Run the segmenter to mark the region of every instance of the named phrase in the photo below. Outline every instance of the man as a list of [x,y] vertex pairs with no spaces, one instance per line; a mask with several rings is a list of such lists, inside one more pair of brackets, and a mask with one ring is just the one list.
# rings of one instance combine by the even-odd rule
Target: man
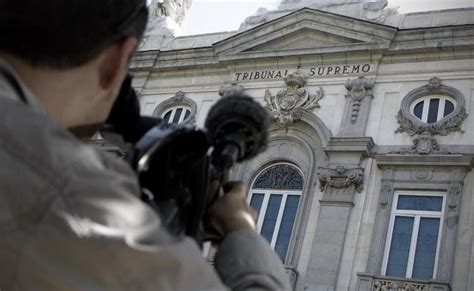
[[83,144],[70,133],[67,129],[102,122],[108,115],[127,70],[128,61],[136,48],[146,24],[147,10],[145,0],[0,0],[0,270],[0,290],[217,290],[257,288],[272,290],[281,290],[289,288],[282,264],[267,244],[256,232],[251,210],[244,200],[245,189],[241,183],[234,183],[227,194],[217,200],[211,211],[213,223],[225,236],[216,256],[215,270],[204,261],[198,247],[191,239],[173,237],[163,228],[157,215],[137,198],[140,192],[136,177],[129,167],[122,161]]

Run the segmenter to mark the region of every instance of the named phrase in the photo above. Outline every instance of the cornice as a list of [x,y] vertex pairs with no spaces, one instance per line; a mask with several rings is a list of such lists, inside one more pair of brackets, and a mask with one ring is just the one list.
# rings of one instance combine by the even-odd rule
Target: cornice
[[377,162],[378,167],[382,169],[384,168],[393,167],[421,166],[448,167],[459,167],[464,168],[467,170],[471,170],[474,165],[474,160],[472,157],[461,155],[427,155],[425,156],[421,155],[389,154],[384,155],[375,155],[374,157]]

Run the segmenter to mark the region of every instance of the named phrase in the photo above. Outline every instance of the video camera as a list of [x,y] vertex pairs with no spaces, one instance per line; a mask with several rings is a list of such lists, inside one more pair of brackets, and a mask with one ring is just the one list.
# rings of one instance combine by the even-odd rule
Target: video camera
[[168,230],[175,235],[188,235],[194,237],[198,244],[208,240],[221,241],[221,236],[211,227],[207,211],[217,198],[223,185],[228,179],[229,172],[234,164],[251,158],[266,149],[270,116],[264,108],[243,92],[234,90],[222,97],[209,111],[204,128],[179,124],[166,124],[159,119],[140,116],[138,103],[135,92],[131,86],[131,77],[126,78],[108,121],[127,140],[135,144],[125,157],[137,172],[142,190],[142,199],[157,211]]

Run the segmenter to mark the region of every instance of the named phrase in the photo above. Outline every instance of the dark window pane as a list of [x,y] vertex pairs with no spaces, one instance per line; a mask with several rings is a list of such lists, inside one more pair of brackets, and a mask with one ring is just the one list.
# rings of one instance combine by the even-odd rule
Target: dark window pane
[[189,112],[191,111],[186,109],[185,111],[185,115],[183,120],[186,120],[189,116],[191,112]]
[[268,205],[266,211],[264,220],[261,231],[261,235],[265,237],[269,243],[270,242],[271,242],[273,235],[280,206],[282,198],[281,194],[275,195],[277,194],[272,194],[270,197]]
[[422,102],[417,103],[414,108],[414,115],[420,119],[420,120],[422,119],[423,107],[424,101],[420,101]]
[[435,98],[437,99],[430,99],[429,105],[429,109],[427,123],[433,123],[437,121],[438,112],[439,106],[439,99]]
[[259,194],[255,193],[254,195],[253,193],[250,204],[256,211],[257,213],[257,220],[260,213],[261,208],[264,198],[264,194]]
[[284,164],[280,164],[269,168],[259,175],[254,184],[252,188],[257,189],[268,189],[291,190],[303,190],[303,177],[295,167],[288,165]]
[[447,100],[445,101],[445,105],[443,117],[446,116],[454,111],[454,104],[451,102]]
[[413,272],[412,278],[421,279],[432,279],[436,254],[437,245],[440,219],[438,218],[421,218],[420,223],[418,236],[415,257]]
[[169,120],[172,112],[171,110],[169,111],[164,115],[163,119],[165,123],[169,123]]
[[394,223],[393,232],[390,248],[386,274],[387,276],[402,277],[406,277],[406,270],[408,259],[411,241],[413,227],[414,217],[409,217],[397,216]]
[[277,239],[276,243],[275,248],[276,253],[278,254],[282,261],[284,261],[286,256],[289,244],[298,207],[300,196],[296,195],[289,195],[287,198]]
[[435,196],[424,196],[400,195],[398,199],[397,209],[404,210],[411,210],[432,211],[441,211],[443,201],[443,197]]
[[173,123],[178,123],[180,117],[183,109],[181,108],[180,108],[176,110],[173,120]]

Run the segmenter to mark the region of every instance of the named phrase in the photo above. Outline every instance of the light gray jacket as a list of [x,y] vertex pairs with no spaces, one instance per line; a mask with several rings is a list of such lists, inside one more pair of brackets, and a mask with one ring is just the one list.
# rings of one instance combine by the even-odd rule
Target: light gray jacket
[[[136,177],[128,165],[113,156],[81,143],[54,121],[46,112],[38,100],[21,82],[10,67],[0,60],[0,70],[14,76],[21,88],[17,91],[0,71],[0,291],[22,290],[210,290],[245,289],[254,287],[270,290],[290,290],[287,276],[281,262],[262,238],[254,232],[244,231],[233,233],[224,240],[216,256],[215,269],[204,260],[199,249],[192,239],[171,237],[161,225],[159,217],[137,197],[140,192]],[[21,102],[18,91],[23,92],[28,105]]]

